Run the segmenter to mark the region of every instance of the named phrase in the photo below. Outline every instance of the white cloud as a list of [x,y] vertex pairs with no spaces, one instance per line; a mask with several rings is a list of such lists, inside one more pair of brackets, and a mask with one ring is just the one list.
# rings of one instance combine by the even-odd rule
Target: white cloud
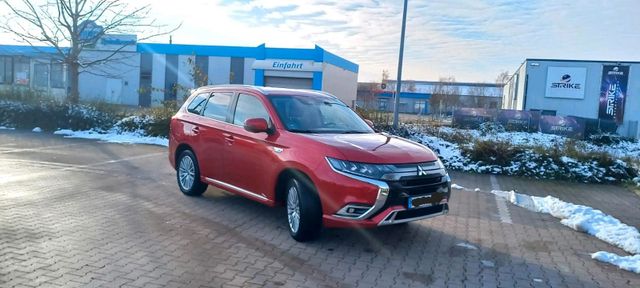
[[[531,1],[491,0],[425,1],[409,0],[409,7],[403,78],[431,80],[447,75],[454,75],[458,81],[483,81],[492,82],[500,71],[513,70],[526,58],[605,59],[639,61],[640,34],[634,29],[640,26],[640,18],[633,14],[640,9],[640,2],[632,0],[606,1]],[[164,23],[172,25],[183,23],[182,28],[173,35],[174,43],[221,45],[242,45],[255,46],[264,43],[271,47],[299,47],[310,48],[317,44],[360,65],[360,81],[380,80],[382,69],[388,69],[395,79],[399,41],[402,1],[353,0],[349,1],[325,0],[300,0],[296,1],[276,0],[230,1],[180,0],[178,8],[176,2],[145,1],[152,5],[152,16]],[[5,35],[0,35],[0,43],[13,42]],[[134,6],[145,2],[131,0]],[[166,42],[168,37],[154,41]]]

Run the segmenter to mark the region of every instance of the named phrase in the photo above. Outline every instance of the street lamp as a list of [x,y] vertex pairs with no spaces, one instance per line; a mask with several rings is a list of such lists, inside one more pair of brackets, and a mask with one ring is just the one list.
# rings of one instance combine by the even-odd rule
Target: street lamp
[[407,14],[408,0],[404,0],[404,5],[402,23],[401,35],[399,57],[398,66],[397,81],[395,97],[394,109],[393,128],[396,129],[398,128],[399,118],[399,110],[398,112],[400,102],[401,86],[402,69],[403,61],[404,43],[406,26],[406,18]]

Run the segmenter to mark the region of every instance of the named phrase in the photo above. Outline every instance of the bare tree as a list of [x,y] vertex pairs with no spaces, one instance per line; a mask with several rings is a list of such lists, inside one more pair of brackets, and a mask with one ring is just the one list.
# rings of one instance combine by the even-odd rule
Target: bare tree
[[487,86],[483,85],[476,85],[469,89],[469,93],[473,98],[473,103],[475,108],[488,108],[484,106],[489,106],[489,101],[487,101],[488,91]]
[[410,92],[415,92],[417,91],[415,81],[412,80],[408,80],[404,82],[403,83],[404,88],[401,90],[404,90]]
[[498,84],[502,84],[502,85],[506,84],[508,80],[509,80],[511,76],[508,70],[507,72],[506,70],[500,73],[499,73],[496,79],[496,83]]
[[55,58],[68,66],[70,78],[69,83],[70,90],[67,100],[74,103],[79,101],[79,75],[89,67],[104,64],[114,60],[120,51],[126,48],[131,43],[124,43],[119,47],[107,53],[93,53],[91,57],[83,57],[82,52],[86,49],[91,49],[99,39],[107,34],[121,34],[125,33],[143,35],[137,40],[142,40],[161,35],[165,35],[177,30],[179,26],[168,30],[166,26],[156,24],[155,19],[149,19],[150,5],[135,8],[130,6],[122,0],[44,0],[37,4],[29,0],[4,0],[4,4],[9,8],[10,14],[2,18],[6,19],[0,24],[0,29],[15,35],[21,42],[25,42],[32,46],[41,45],[49,45],[56,49]]
[[382,72],[382,79],[381,83],[386,83],[384,84],[388,83],[389,77],[390,79],[390,74],[388,70],[386,69],[385,68]]
[[431,97],[429,100],[430,104],[430,107],[437,107],[435,112],[438,114],[445,112],[459,105],[460,99],[460,93],[458,85],[453,85],[455,82],[455,77],[451,76],[446,77],[441,77],[437,83],[432,86]]

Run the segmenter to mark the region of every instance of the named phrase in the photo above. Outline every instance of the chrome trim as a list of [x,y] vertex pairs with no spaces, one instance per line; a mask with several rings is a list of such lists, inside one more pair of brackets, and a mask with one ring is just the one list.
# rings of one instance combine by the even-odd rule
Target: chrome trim
[[389,187],[386,182],[359,176],[343,172],[335,169],[331,164],[328,158],[325,156],[327,163],[332,170],[337,173],[353,179],[367,183],[378,187],[378,191],[374,205],[367,211],[361,215],[357,217],[352,217],[334,214],[335,217],[356,220],[363,220],[368,218],[380,210],[385,204],[387,200],[389,193]]
[[233,185],[228,183],[217,180],[211,178],[205,177],[205,180],[212,183],[226,187],[238,192],[245,194],[249,196],[255,197],[262,200],[269,200],[266,196],[258,194]]
[[379,226],[389,225],[402,223],[420,220],[434,217],[448,214],[449,208],[448,210],[448,205],[444,204],[440,204],[445,206],[444,208],[443,206],[443,211],[437,213],[411,218],[404,219],[400,220],[395,220],[397,213],[402,211],[406,211],[407,209],[392,210],[378,225]]
[[425,174],[421,175],[416,174],[417,168],[412,169],[414,170],[408,171],[404,170],[399,172],[389,173],[382,176],[382,179],[390,181],[396,181],[400,180],[400,178],[407,176],[425,177],[426,179],[427,177],[437,175],[443,177],[447,174],[444,168],[440,168],[432,170],[424,170]]

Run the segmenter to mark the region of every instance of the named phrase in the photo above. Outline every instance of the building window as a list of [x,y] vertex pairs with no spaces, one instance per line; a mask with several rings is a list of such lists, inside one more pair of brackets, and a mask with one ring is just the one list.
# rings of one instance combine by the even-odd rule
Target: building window
[[229,83],[232,84],[244,84],[244,67],[245,59],[243,58],[232,57],[231,59],[230,70],[230,79]]
[[195,56],[195,65],[193,73],[194,85],[197,87],[208,85],[209,81],[208,77],[209,61],[209,56]]
[[12,64],[13,62],[11,57],[1,57],[0,55],[0,84],[11,84],[13,79],[13,66]]
[[165,70],[165,95],[164,100],[166,101],[177,100],[177,93],[179,88],[177,84],[178,84],[178,55],[166,55]]
[[15,64],[15,68],[14,83],[20,85],[29,85],[30,75],[30,62],[28,58],[16,58],[14,64]]
[[51,64],[50,75],[50,82],[51,88],[65,88],[64,77],[64,65],[61,63],[53,63]]
[[426,102],[424,101],[418,101],[414,102],[414,113],[421,114],[422,114],[425,112]]
[[47,88],[48,86],[49,74],[49,64],[38,63],[34,65],[34,86],[42,88]]
[[145,107],[151,106],[152,79],[153,63],[153,55],[148,53],[143,53],[140,57],[140,74],[139,105]]
[[388,99],[383,98],[378,100],[378,109],[382,111],[387,111],[388,103]]

